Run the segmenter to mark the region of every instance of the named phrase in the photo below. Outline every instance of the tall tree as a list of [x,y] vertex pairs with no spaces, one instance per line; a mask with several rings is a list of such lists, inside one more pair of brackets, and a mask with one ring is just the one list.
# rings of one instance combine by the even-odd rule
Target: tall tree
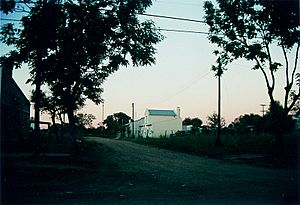
[[[275,74],[280,67],[285,69],[286,85],[284,88],[285,95],[283,104],[285,113],[288,113],[292,108],[297,100],[300,96],[300,85],[296,86],[298,91],[293,100],[288,104],[289,95],[296,81],[300,82],[299,75],[296,74],[298,62],[300,41],[299,32],[299,1],[292,0],[284,1],[260,0],[249,0],[237,1],[221,0],[217,1],[218,7],[216,7],[210,2],[205,2],[205,22],[210,26],[209,35],[209,40],[218,46],[221,50],[215,51],[219,58],[223,59],[222,63],[226,65],[236,59],[243,58],[250,61],[254,61],[254,70],[260,70],[264,77],[266,84],[268,93],[271,103],[275,102],[274,93],[276,78]],[[276,44],[283,54],[284,58],[284,63],[274,59],[271,52],[271,45]],[[294,60],[291,64],[287,55],[294,49]]]
[[[217,56],[217,66],[214,66],[216,73],[220,70],[225,70],[227,65],[233,61],[242,58],[254,62],[253,70],[259,70],[264,77],[271,106],[276,107],[276,100],[274,94],[275,86],[278,79],[276,73],[280,67],[285,70],[285,86],[283,89],[284,94],[283,105],[283,113],[286,117],[297,101],[300,97],[300,77],[298,65],[300,41],[299,28],[299,1],[295,0],[280,1],[272,0],[216,0],[217,6],[207,0],[204,5],[205,13],[205,20],[209,27],[209,40],[220,48],[214,52]],[[279,58],[276,60],[272,54],[272,47],[275,46],[282,51],[283,59],[282,63]],[[296,93],[291,101],[288,100],[293,89],[296,89]],[[276,134],[276,141],[281,141],[281,134]],[[287,119],[285,117],[280,119]]]
[[[22,17],[22,23],[23,29],[15,29],[12,24],[7,24],[2,27],[1,36],[1,41],[16,48],[8,54],[1,57],[1,65],[5,67],[10,66],[19,66],[23,63],[27,63],[31,69],[31,75],[30,82],[35,85],[35,137],[35,142],[37,146],[39,143],[39,137],[40,125],[39,127],[41,100],[42,94],[41,87],[45,80],[43,74],[45,71],[44,61],[49,57],[49,51],[55,49],[56,30],[59,23],[61,13],[58,8],[60,6],[53,1],[49,2],[45,1],[38,1],[31,10],[28,16]],[[14,8],[9,6],[9,10],[4,10],[1,6],[1,12],[10,11]],[[15,5],[13,2],[11,5]]]
[[[21,31],[20,38],[16,39],[17,52],[23,54],[24,50],[31,49],[31,44],[38,44],[38,48],[34,49],[36,56],[32,61],[35,64],[32,66],[33,84],[47,83],[54,96],[60,99],[61,104],[67,113],[71,129],[71,135],[75,140],[75,124],[74,111],[83,106],[86,99],[90,99],[98,105],[101,101],[102,83],[107,76],[118,70],[120,66],[128,66],[131,61],[134,66],[152,65],[155,61],[154,55],[157,50],[152,46],[162,40],[162,36],[157,31],[152,21],[148,21],[140,22],[136,14],[146,11],[144,10],[151,5],[151,0],[137,1],[126,0],[122,1],[115,0],[107,1],[82,1],[66,2],[60,5],[59,2],[51,1],[47,3],[36,3],[29,16],[22,19],[25,28]],[[49,28],[39,27],[39,24],[47,26],[49,23]],[[42,18],[48,15],[48,21]],[[28,55],[23,58],[28,61]]]

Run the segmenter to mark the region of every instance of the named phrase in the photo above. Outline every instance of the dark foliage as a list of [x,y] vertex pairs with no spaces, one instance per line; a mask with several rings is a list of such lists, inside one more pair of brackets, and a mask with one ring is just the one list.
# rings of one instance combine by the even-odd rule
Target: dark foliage
[[254,114],[250,113],[252,114],[246,114],[239,117],[235,119],[233,123],[228,127],[231,127],[233,129],[239,134],[253,133],[260,134],[266,131],[266,126],[265,124],[266,120],[262,117],[260,115]]
[[[154,63],[156,50],[153,45],[161,41],[162,37],[155,27],[152,21],[140,22],[136,15],[145,11],[151,4],[151,0],[139,1],[121,1],[113,0],[111,1],[69,1],[65,2],[55,1],[36,1],[28,16],[22,18],[23,29],[16,31],[10,23],[2,28],[1,40],[8,45],[14,45],[16,49],[1,59],[1,64],[12,66],[19,65],[24,62],[29,64],[31,69],[31,77],[30,82],[36,85],[35,110],[40,110],[41,92],[41,85],[46,84],[55,98],[55,104],[68,114],[72,136],[76,133],[72,129],[75,125],[74,111],[85,105],[86,98],[98,104],[101,102],[102,84],[106,78],[122,66],[128,66],[131,61],[134,66],[146,66]],[[38,113],[35,119],[39,120]]]
[[[217,45],[219,49],[213,52],[217,57],[217,65],[212,66],[212,70],[219,76],[227,69],[228,64],[237,59],[244,59],[254,63],[253,70],[259,70],[263,75],[271,105],[269,122],[275,137],[277,146],[282,148],[282,134],[287,128],[289,123],[288,114],[293,108],[300,97],[299,73],[297,73],[297,66],[298,62],[300,45],[299,16],[299,1],[293,0],[284,1],[268,0],[216,0],[217,6],[207,0],[204,5],[205,13],[205,20],[209,27],[209,40],[213,43]],[[284,99],[282,109],[279,109],[274,94],[275,86],[278,80],[276,73],[281,67],[285,70],[285,85],[282,91],[284,92]],[[275,44],[281,50],[284,57],[283,63],[280,59],[276,60],[272,54],[272,49]],[[290,95],[294,92],[293,98],[289,101]],[[297,91],[292,91],[293,87]]]
[[[268,94],[272,104],[275,100],[274,95],[275,84],[277,81],[275,74],[279,68],[284,68],[286,73],[285,79],[286,85],[284,88],[285,95],[283,107],[286,114],[292,109],[295,103],[300,96],[300,87],[296,82],[296,87],[297,91],[293,99],[289,103],[288,99],[294,85],[297,80],[297,64],[299,56],[300,35],[299,26],[299,1],[295,0],[282,1],[264,0],[244,0],[240,1],[222,0],[217,0],[217,7],[211,1],[206,1],[204,5],[205,13],[205,20],[209,27],[209,40],[220,48],[213,53],[217,56],[217,65],[213,65],[213,69],[217,75],[221,75],[226,68],[228,64],[237,59],[241,58],[254,62],[253,69],[261,71],[265,80]],[[275,44],[282,51],[284,58],[284,63],[273,58],[271,46]],[[295,56],[292,63],[288,55],[293,49]]]
[[114,137],[118,134],[116,133],[120,133],[123,135],[125,131],[125,125],[129,123],[131,119],[129,116],[124,113],[120,112],[112,115],[109,115],[103,122],[106,128],[105,130],[108,136]]

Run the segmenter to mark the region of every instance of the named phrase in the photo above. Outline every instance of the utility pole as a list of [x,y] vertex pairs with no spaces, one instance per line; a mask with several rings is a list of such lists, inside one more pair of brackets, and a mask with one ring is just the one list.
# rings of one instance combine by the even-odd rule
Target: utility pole
[[263,104],[260,104],[261,107],[262,105],[262,111],[261,109],[262,114],[263,118],[265,114],[265,106],[267,105]]
[[102,104],[102,126],[104,122],[104,101]]
[[217,146],[221,146],[220,134],[221,132],[221,76],[222,75],[218,74],[218,118],[217,133],[217,137],[215,145]]
[[132,138],[134,138],[134,103],[132,103]]

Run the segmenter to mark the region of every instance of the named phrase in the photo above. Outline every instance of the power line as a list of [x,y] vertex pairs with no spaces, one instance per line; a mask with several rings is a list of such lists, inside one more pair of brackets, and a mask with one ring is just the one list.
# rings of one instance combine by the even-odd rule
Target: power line
[[[158,28],[159,31],[171,32],[182,33],[200,34],[208,35],[209,34],[208,32],[198,31],[189,30],[175,29],[170,29]],[[0,20],[9,21],[20,21],[22,20],[14,19],[4,18],[0,18]]]
[[[174,20],[183,21],[191,22],[202,23],[206,24],[205,21],[201,20],[192,19],[188,18],[177,17],[162,15],[152,14],[142,13],[138,13],[138,15],[153,17],[157,18],[161,18]],[[1,18],[1,20],[14,21],[21,21],[16,19]],[[107,12],[107,9],[100,9],[102,10],[106,10]]]
[[180,89],[176,92],[171,95],[170,95],[158,102],[155,103],[158,105],[163,104],[173,98],[180,94],[191,87],[196,83],[203,79],[204,78],[209,74],[212,72],[210,71],[206,72],[205,74],[201,74],[201,75],[196,77],[195,79],[191,81],[186,85]]
[[174,29],[168,29],[160,28],[157,30],[162,31],[170,32],[185,33],[199,34],[203,34],[207,35],[209,34],[208,32],[196,31],[188,30]]
[[158,18],[162,18],[175,20],[186,21],[200,23],[206,23],[206,22],[202,20],[198,20],[187,18],[176,17],[161,15],[151,14],[143,13],[139,13],[139,15],[153,17]]
[[[210,34],[208,32],[196,31],[189,30],[175,29],[169,29],[159,28],[156,30],[168,32],[184,33],[198,34],[202,34],[206,35]],[[17,19],[16,19],[0,18],[0,20],[9,21],[22,21]]]

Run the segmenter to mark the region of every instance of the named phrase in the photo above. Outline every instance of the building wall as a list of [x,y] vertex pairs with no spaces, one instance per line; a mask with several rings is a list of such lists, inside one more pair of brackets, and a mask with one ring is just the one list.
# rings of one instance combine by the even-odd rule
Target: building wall
[[29,132],[30,110],[30,103],[26,97],[13,79],[11,75],[12,75],[11,71],[2,70],[1,91],[1,138],[2,142],[17,140],[23,139],[28,137]]
[[147,115],[145,118],[145,123],[143,127],[142,128],[143,137],[156,137],[154,138],[163,137],[168,137],[172,134],[174,134],[178,131],[182,130],[182,121],[180,117],[176,116],[155,116]]

